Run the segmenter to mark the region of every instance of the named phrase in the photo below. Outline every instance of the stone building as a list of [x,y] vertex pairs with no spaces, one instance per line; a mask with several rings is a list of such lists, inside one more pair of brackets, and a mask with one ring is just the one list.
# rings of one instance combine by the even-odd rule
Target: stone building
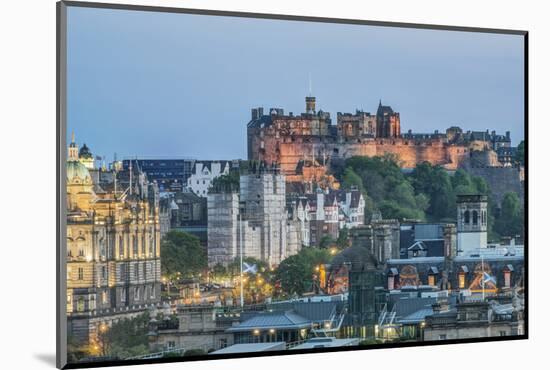
[[[104,324],[110,325],[114,320],[140,314],[149,309],[155,308],[160,301],[160,240],[158,194],[152,184],[137,181],[138,176],[134,176],[134,184],[116,191],[107,185],[103,187],[93,181],[88,168],[71,155],[66,163],[67,187],[67,313],[69,337],[86,341],[93,341],[99,325]],[[77,148],[74,140],[70,145],[70,149]]]
[[297,253],[303,244],[301,227],[302,223],[296,220],[290,219],[286,207],[285,184],[284,176],[272,169],[258,168],[249,173],[241,175],[239,189],[211,189],[208,195],[208,258],[210,266],[219,263],[226,265],[232,262],[241,252],[241,238],[243,256],[255,258],[266,262],[271,266],[279,264],[282,260],[290,255]]
[[231,189],[216,189],[208,192],[207,209],[208,215],[207,240],[208,262],[209,266],[213,266],[217,264],[227,265],[231,263],[236,257],[240,255],[239,236],[241,225],[241,221],[239,215],[239,194],[237,190]]
[[451,139],[445,135],[436,135],[428,138],[404,137],[401,133],[400,115],[389,107],[380,103],[376,115],[359,111],[354,114],[341,113],[337,115],[337,125],[332,125],[329,113],[318,110],[311,110],[311,96],[306,104],[306,113],[295,115],[291,113],[285,115],[283,109],[273,108],[265,115],[262,107],[253,109],[251,121],[247,124],[248,159],[265,161],[269,164],[277,164],[285,175],[292,177],[293,181],[303,181],[296,177],[299,163],[307,157],[323,166],[327,166],[332,160],[348,158],[354,156],[378,156],[386,154],[396,155],[404,168],[413,168],[418,163],[425,161],[452,169],[457,169],[469,153],[468,142],[461,131],[454,132]]
[[178,349],[191,350],[201,350],[208,352],[224,348],[233,344],[233,333],[226,333],[226,329],[230,328],[234,322],[238,322],[240,314],[234,310],[225,312],[221,307],[217,307],[210,305],[179,305],[176,310],[177,322],[174,324],[169,324],[162,321],[152,320],[150,330],[150,348],[152,352]]
[[494,132],[464,131],[458,127],[452,126],[443,133],[436,132],[428,134],[401,133],[400,114],[380,101],[376,114],[360,111],[354,114],[338,112],[336,125],[332,124],[330,114],[316,109],[316,101],[314,97],[306,97],[306,112],[299,115],[287,114],[280,108],[273,108],[264,114],[263,108],[252,108],[252,117],[247,126],[248,159],[264,161],[279,166],[283,174],[292,182],[307,182],[326,177],[328,166],[335,161],[340,161],[353,156],[382,156],[386,154],[394,155],[398,160],[402,168],[413,168],[419,163],[427,161],[434,165],[440,165],[451,171],[466,166],[472,152],[491,152],[511,146],[509,133],[500,136]]
[[523,305],[519,299],[515,298],[512,303],[500,304],[495,301],[467,301],[457,304],[455,308],[451,308],[444,302],[438,302],[433,305],[433,314],[426,317],[423,337],[425,341],[447,340],[477,338],[510,336],[523,335],[525,330],[524,325],[524,314]]
[[383,106],[380,100],[376,116],[376,137],[381,138],[397,138],[401,136],[400,122],[400,118],[399,113],[393,111],[393,109],[389,106]]
[[337,125],[338,135],[344,138],[369,137],[376,137],[377,133],[377,116],[360,110],[357,110],[355,114],[337,112]]
[[189,191],[179,192],[163,193],[160,203],[161,211],[161,237],[169,230],[183,231],[199,238],[201,245],[206,246],[207,240],[207,199]]
[[487,248],[487,227],[488,223],[487,196],[483,195],[457,195],[457,220],[458,242],[457,247],[458,255],[465,255],[480,254],[482,249]]
[[308,246],[313,245],[319,245],[325,236],[333,240],[337,239],[339,235],[339,231],[344,228],[349,229],[364,225],[365,200],[362,194],[357,189],[345,190],[322,190],[319,187],[315,193],[311,193],[299,195],[290,195],[288,209],[291,219],[295,219],[301,222],[301,228],[304,234],[302,238],[304,245]]
[[315,194],[308,194],[310,214],[309,218],[310,222],[310,244],[319,246],[323,238],[328,237],[335,241],[338,237],[339,233],[339,207],[337,198],[335,193],[326,193],[318,188]]

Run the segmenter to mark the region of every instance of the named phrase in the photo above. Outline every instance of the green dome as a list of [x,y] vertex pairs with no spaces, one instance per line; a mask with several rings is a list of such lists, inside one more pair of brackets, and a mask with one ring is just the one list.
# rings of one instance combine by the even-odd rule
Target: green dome
[[80,183],[91,182],[91,177],[89,172],[87,168],[79,161],[72,160],[67,162],[66,167],[66,174],[68,183],[74,183],[72,182]]

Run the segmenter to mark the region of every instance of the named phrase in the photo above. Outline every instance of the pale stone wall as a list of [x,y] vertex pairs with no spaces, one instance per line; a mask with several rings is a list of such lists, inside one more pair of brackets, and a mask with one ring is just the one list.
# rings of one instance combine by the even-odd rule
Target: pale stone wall
[[220,263],[224,265],[230,264],[238,252],[238,225],[239,203],[239,196],[237,192],[209,193],[207,202],[208,216],[208,229],[207,233],[208,243],[208,262],[210,266]]

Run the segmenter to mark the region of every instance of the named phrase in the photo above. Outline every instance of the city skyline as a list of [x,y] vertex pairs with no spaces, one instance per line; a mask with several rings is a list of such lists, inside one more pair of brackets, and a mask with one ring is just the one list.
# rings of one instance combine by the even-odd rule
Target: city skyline
[[[511,131],[512,144],[517,145],[523,138],[523,40],[521,36],[315,23],[95,9],[70,8],[68,19],[68,133],[75,131],[78,143],[87,143],[95,154],[112,159],[114,151],[122,158],[137,156],[154,157],[188,157],[206,159],[227,159],[246,158],[246,124],[250,119],[250,109],[258,106],[279,107],[297,114],[304,111],[303,97],[308,94],[310,75],[318,108],[330,112],[335,125],[337,112],[354,112],[356,108],[374,113],[380,99],[402,114],[402,132],[431,132],[457,125],[467,130]],[[193,39],[184,37],[192,31]]]

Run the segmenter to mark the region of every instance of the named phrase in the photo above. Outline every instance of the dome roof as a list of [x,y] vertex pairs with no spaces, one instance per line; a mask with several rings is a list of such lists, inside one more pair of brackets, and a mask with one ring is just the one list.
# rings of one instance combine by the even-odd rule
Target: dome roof
[[351,264],[352,270],[359,270],[365,267],[371,268],[375,268],[377,264],[376,259],[371,254],[367,248],[363,246],[358,246],[356,245],[345,249],[340,253],[333,258],[331,262],[332,268],[336,268],[341,266],[344,264]]
[[86,144],[84,143],[82,147],[79,151],[79,157],[82,158],[93,158],[92,154]]
[[89,172],[87,168],[79,161],[70,160],[72,161],[67,161],[66,166],[66,174],[68,183],[78,183],[91,182],[91,177]]

